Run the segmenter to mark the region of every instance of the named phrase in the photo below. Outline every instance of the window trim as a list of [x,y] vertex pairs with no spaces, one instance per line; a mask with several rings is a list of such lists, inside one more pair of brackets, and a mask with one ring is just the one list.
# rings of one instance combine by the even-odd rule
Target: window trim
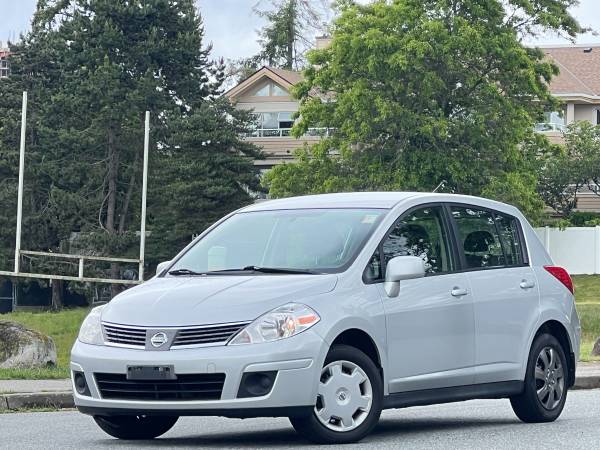
[[[494,219],[496,215],[499,214],[515,220],[517,224],[517,234],[520,241],[520,249],[523,262],[521,264],[509,265],[502,265],[490,267],[468,267],[464,251],[458,244],[457,249],[461,263],[461,269],[457,271],[462,273],[467,272],[491,270],[516,268],[523,267],[530,267],[527,244],[521,222],[516,216],[486,207],[472,204],[453,202],[447,202],[449,217],[450,221],[453,223],[456,242],[460,242],[458,228],[456,221],[453,216],[451,210],[453,206],[477,209],[490,213]],[[497,234],[504,253],[504,246],[497,226],[496,221],[494,220]]]
[[441,211],[442,223],[448,238],[448,249],[449,255],[455,270],[438,273],[426,273],[424,277],[441,276],[461,272],[462,265],[458,257],[456,236],[452,227],[444,202],[428,202],[411,207],[401,214],[386,231],[380,240],[374,252],[379,251],[380,261],[380,265],[382,273],[382,277],[373,280],[369,280],[365,277],[369,263],[364,268],[362,272],[362,280],[365,285],[377,284],[385,282],[385,270],[386,268],[383,250],[383,244],[391,232],[397,225],[402,220],[408,215],[416,210],[434,207],[439,207]]

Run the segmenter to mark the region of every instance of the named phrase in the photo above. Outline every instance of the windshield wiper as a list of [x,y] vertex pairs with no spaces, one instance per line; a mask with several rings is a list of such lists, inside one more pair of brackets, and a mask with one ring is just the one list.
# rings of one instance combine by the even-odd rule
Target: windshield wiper
[[189,276],[204,275],[204,273],[194,271],[190,269],[182,268],[184,269],[178,269],[172,270],[168,272],[170,275],[179,276],[185,276],[185,275]]
[[251,271],[263,273],[286,274],[315,274],[315,272],[308,270],[297,269],[279,268],[266,267],[254,266],[247,266],[242,269],[244,271]]
[[176,276],[193,276],[218,275],[224,275],[235,272],[253,272],[277,274],[309,274],[313,275],[317,273],[315,272],[307,270],[297,269],[277,268],[253,266],[247,266],[240,268],[226,269],[202,272],[197,272],[187,268],[177,269],[167,272],[171,275]]

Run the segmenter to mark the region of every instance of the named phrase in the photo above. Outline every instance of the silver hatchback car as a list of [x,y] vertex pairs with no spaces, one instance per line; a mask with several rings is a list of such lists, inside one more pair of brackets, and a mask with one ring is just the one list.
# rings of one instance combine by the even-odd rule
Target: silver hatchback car
[[479,398],[509,398],[516,415],[525,422],[555,421],[564,407],[568,389],[573,385],[581,332],[570,277],[564,269],[555,266],[524,216],[512,206],[476,197],[441,194],[390,192],[317,195],[262,202],[237,210],[213,225],[169,262],[160,265],[155,278],[114,298],[109,304],[93,309],[83,324],[72,352],[71,365],[75,402],[81,412],[92,415],[104,432],[121,439],[148,439],[164,434],[184,415],[215,415],[240,418],[286,416],[303,436],[318,443],[357,442],[374,428],[382,410]]

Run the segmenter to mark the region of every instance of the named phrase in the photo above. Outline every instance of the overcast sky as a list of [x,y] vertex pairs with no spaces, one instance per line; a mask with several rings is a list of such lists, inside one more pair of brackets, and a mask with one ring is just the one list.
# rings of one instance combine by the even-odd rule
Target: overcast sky
[[[204,20],[207,42],[213,42],[213,58],[221,57],[233,59],[249,56],[257,52],[256,31],[262,26],[262,21],[252,13],[252,8],[258,0],[196,0]],[[36,0],[0,0],[0,41],[16,40],[20,33],[28,30],[31,16],[35,8]],[[595,29],[600,31],[600,0],[580,0],[580,4],[573,12],[582,25]],[[555,36],[546,36],[536,42],[540,44],[568,43]],[[600,37],[587,34],[578,38],[578,43],[600,43]]]

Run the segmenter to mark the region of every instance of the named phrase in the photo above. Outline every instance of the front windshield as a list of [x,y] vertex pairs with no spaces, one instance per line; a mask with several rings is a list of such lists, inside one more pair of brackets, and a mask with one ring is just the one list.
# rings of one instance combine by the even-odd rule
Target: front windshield
[[386,211],[379,209],[299,209],[297,210],[284,210],[245,212],[233,215],[210,232],[180,258],[170,271],[189,270],[200,273],[230,270],[239,270],[253,266],[262,268],[293,269],[318,273],[340,271],[345,269],[354,259],[383,216]]

